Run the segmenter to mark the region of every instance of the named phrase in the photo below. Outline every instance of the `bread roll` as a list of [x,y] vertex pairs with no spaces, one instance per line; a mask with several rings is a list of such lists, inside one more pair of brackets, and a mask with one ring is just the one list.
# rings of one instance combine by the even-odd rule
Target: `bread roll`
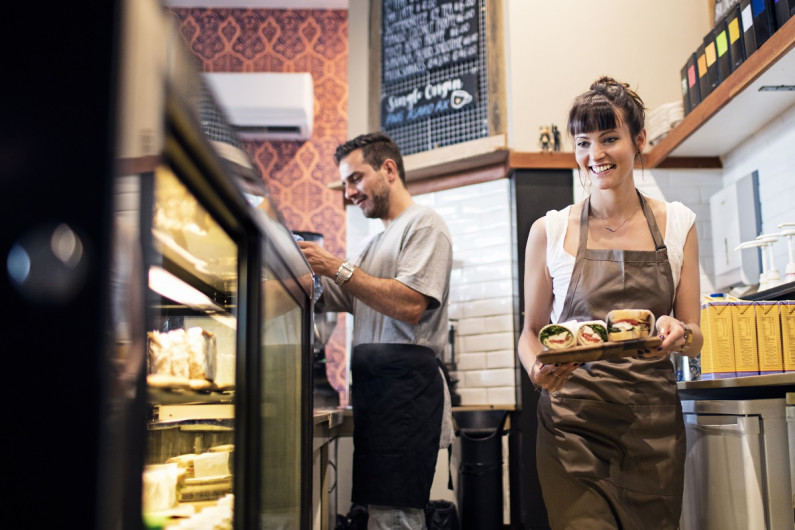
[[151,331],[147,333],[147,351],[148,373],[155,374],[171,374],[171,358],[167,346],[168,340],[164,335],[157,331]]
[[215,334],[198,327],[193,327],[188,329],[185,336],[189,362],[189,374],[191,379],[206,379],[211,381],[216,378],[217,360],[217,347]]
[[608,331],[608,340],[614,342],[646,338],[649,337],[654,326],[655,318],[653,314],[648,310],[642,309],[616,309],[608,313],[606,318]]

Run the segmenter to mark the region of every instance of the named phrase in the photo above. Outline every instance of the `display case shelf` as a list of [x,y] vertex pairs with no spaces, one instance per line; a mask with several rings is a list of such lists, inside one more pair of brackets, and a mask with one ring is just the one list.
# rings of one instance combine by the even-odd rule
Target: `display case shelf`
[[199,391],[188,389],[160,388],[149,386],[147,390],[149,403],[160,405],[187,404],[225,404],[234,402],[234,390],[219,390]]

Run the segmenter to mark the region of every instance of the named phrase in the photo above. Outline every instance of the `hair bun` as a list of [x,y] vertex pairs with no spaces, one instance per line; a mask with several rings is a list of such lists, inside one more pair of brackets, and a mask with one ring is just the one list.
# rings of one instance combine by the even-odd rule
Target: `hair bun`
[[628,89],[629,85],[626,83],[618,81],[611,77],[607,76],[602,76],[592,83],[590,87],[591,90],[600,91],[605,91],[611,88],[617,88]]

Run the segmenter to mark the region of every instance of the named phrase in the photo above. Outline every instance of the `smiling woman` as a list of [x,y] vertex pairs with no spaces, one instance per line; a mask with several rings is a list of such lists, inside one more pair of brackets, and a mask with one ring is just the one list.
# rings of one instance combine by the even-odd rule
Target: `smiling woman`
[[[551,211],[532,225],[527,243],[525,266],[525,323],[518,345],[519,357],[532,382],[543,390],[538,403],[537,460],[539,476],[551,527],[677,528],[681,509],[685,446],[684,428],[670,354],[681,350],[686,355],[700,351],[698,246],[693,213],[682,205],[644,197],[635,187],[634,166],[646,143],[644,103],[626,84],[604,76],[593,83],[588,91],[576,98],[569,114],[568,129],[575,142],[575,156],[581,175],[590,184],[590,193],[584,200],[559,211]],[[646,335],[654,331],[660,344],[646,347],[631,358],[545,364],[545,329],[560,330],[560,322],[606,321],[615,328],[607,340],[625,339],[619,327],[629,322],[607,318],[616,307],[645,315]],[[689,328],[693,340],[682,340]]]

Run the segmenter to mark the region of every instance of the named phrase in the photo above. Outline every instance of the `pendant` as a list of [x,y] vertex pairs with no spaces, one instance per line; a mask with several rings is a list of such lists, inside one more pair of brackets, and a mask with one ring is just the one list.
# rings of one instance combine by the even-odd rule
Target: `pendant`
[[605,225],[604,224],[604,228],[609,231],[612,232],[616,232],[616,229],[612,228],[612,227]]

